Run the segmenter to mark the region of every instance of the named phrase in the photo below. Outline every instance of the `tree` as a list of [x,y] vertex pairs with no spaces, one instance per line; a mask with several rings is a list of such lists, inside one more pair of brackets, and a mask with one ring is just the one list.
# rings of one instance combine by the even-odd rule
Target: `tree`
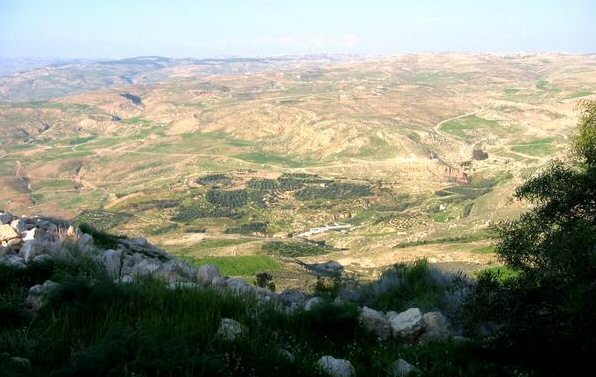
[[556,375],[561,372],[558,367],[588,363],[596,357],[596,102],[583,102],[580,106],[579,128],[573,144],[573,156],[568,162],[555,161],[541,173],[529,180],[518,189],[515,196],[533,204],[533,208],[518,219],[501,225],[497,253],[506,265],[518,273],[516,278],[503,281],[496,275],[491,273],[481,276],[468,301],[468,307],[475,320],[493,320],[505,326],[499,340],[513,351],[510,355],[526,363],[541,374]]

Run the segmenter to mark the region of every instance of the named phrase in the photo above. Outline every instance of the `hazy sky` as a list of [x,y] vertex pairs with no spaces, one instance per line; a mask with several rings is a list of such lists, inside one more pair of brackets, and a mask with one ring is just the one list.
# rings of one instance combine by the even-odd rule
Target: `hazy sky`
[[195,1],[185,0],[0,0],[0,57],[72,57],[93,58],[153,55],[180,57],[205,57],[225,55],[271,55],[317,53],[391,54],[411,52],[460,51],[464,52],[551,51],[582,53],[596,52],[596,0],[436,0],[378,1],[372,0],[241,0]]

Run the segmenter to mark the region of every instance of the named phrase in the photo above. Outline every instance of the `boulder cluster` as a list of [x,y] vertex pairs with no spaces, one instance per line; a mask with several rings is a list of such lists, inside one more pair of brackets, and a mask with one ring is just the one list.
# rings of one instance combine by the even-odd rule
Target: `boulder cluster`
[[[273,301],[288,314],[301,310],[310,311],[325,301],[319,297],[310,297],[299,290],[285,290],[279,293],[253,285],[240,278],[222,277],[217,267],[213,265],[204,265],[197,268],[186,261],[176,257],[153,245],[144,238],[118,238],[112,248],[104,248],[97,245],[92,235],[83,232],[77,227],[65,221],[42,217],[18,217],[6,212],[0,212],[0,264],[9,265],[16,268],[25,268],[28,263],[47,259],[72,257],[73,253],[87,254],[98,263],[115,282],[130,283],[140,278],[149,276],[165,281],[171,289],[185,288],[200,289],[209,287],[238,295],[252,295],[260,301]],[[392,338],[414,343],[445,341],[453,337],[448,320],[439,312],[423,312],[416,307],[399,313],[391,311],[385,313],[363,306],[360,311],[359,321],[363,328],[376,335],[379,341],[384,341]],[[351,377],[356,373],[350,361],[323,355],[316,365],[330,376]],[[26,303],[34,312],[38,310],[47,302],[48,294],[60,284],[48,280],[30,288]],[[248,330],[244,325],[231,318],[222,318],[217,334],[230,342],[247,335]],[[390,375],[405,376],[418,372],[417,368],[400,358],[390,366]],[[289,358],[294,356],[284,350]]]
[[392,338],[404,340],[404,341],[425,343],[432,342],[441,342],[446,341],[452,337],[452,334],[448,319],[440,312],[430,312],[424,313],[418,308],[411,308],[405,311],[399,313],[392,311],[385,313],[371,309],[367,307],[363,307],[360,313],[360,322],[363,327],[377,336],[379,340],[383,341]]

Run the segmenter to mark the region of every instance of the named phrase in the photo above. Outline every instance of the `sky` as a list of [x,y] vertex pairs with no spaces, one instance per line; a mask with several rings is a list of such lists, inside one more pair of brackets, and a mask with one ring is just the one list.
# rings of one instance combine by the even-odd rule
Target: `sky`
[[0,0],[0,57],[84,58],[116,58],[150,55],[177,57],[262,56],[324,53],[382,55],[435,52],[490,52],[551,51],[573,53],[596,53],[596,0],[386,0],[213,0]]

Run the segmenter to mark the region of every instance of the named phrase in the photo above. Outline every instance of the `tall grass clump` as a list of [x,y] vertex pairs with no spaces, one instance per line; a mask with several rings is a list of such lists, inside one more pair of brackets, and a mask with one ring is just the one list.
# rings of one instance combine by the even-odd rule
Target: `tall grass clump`
[[357,302],[372,308],[385,311],[391,310],[402,311],[412,307],[416,307],[426,310],[434,310],[439,309],[450,312],[455,311],[459,305],[460,299],[467,286],[466,280],[461,275],[448,275],[433,267],[429,266],[428,260],[422,259],[409,264],[397,264],[383,272],[380,278],[376,281],[359,287],[350,293]]

